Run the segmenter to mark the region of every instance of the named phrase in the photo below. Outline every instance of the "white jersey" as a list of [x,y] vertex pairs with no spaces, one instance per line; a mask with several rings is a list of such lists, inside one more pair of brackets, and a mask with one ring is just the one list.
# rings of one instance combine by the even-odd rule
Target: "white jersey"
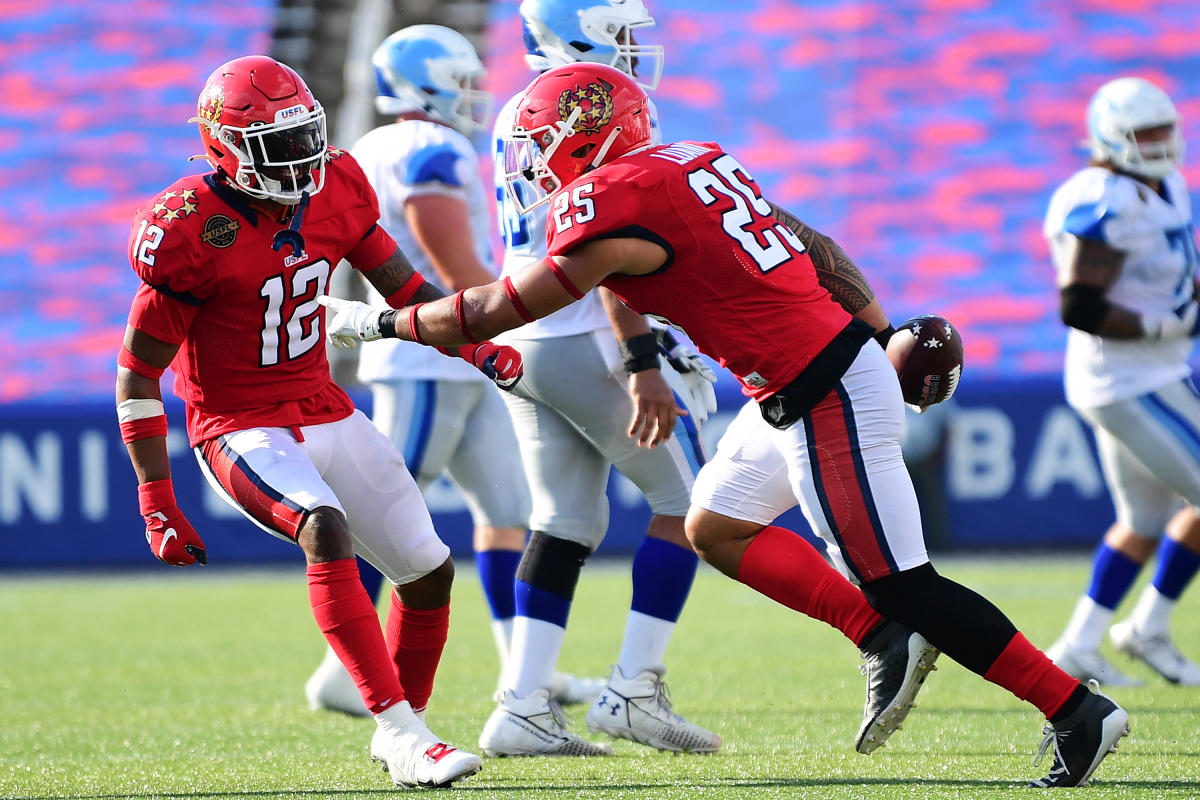
[[[1061,283],[1067,281],[1072,237],[1100,240],[1126,254],[1122,271],[1106,295],[1110,302],[1138,313],[1167,314],[1191,299],[1198,261],[1189,194],[1183,177],[1177,170],[1163,179],[1161,196],[1138,180],[1098,167],[1088,167],[1076,173],[1056,190],[1049,204],[1044,230]],[[1192,347],[1191,339],[1159,341],[1104,338],[1070,328],[1066,353],[1065,386],[1068,403],[1079,408],[1094,408],[1143,394],[1191,375],[1188,360]]]
[[[467,204],[476,253],[483,265],[496,272],[488,234],[489,224],[487,197],[479,171],[479,156],[468,138],[447,126],[424,120],[406,120],[371,130],[350,148],[379,197],[380,222],[415,268],[429,282],[450,293],[437,274],[428,255],[414,237],[405,220],[405,204],[410,198],[428,194],[445,194],[459,197]],[[449,357],[430,347],[393,338],[363,344],[357,377],[364,382],[403,379],[488,380],[481,372],[461,359]],[[382,297],[372,286],[369,300],[375,306],[386,306]]]
[[[505,250],[501,275],[508,276],[545,258],[547,253],[546,228],[548,205],[543,204],[524,216],[519,214],[504,184],[503,137],[511,130],[516,108],[524,94],[518,93],[509,100],[497,115],[493,135],[493,150],[495,157],[495,181],[498,223]],[[610,327],[610,322],[597,293],[589,292],[584,298],[548,316],[522,326],[495,338],[538,339],[582,334]],[[661,143],[656,110],[651,102],[652,143]]]

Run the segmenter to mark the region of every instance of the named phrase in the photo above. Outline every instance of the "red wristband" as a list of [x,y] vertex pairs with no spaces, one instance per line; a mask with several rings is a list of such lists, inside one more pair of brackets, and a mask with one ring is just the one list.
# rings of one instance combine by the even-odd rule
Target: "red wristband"
[[519,316],[526,322],[535,322],[535,317],[528,310],[520,298],[510,276],[503,277],[503,284],[506,295],[512,303]]
[[470,343],[479,343],[470,332],[465,320],[464,311],[465,289],[456,293],[454,303],[456,320],[463,335]]
[[424,340],[421,337],[418,329],[417,314],[419,309],[425,303],[417,303],[411,307],[408,319],[409,325],[409,331],[413,341],[418,343],[425,344]]
[[414,272],[414,274],[403,284],[401,288],[387,297],[385,301],[390,307],[399,309],[407,305],[409,301],[426,281],[420,273]]
[[167,418],[165,413],[151,417],[132,420],[120,423],[122,441],[127,444],[136,441],[157,436],[167,436]]
[[177,505],[171,477],[159,480],[146,482],[138,486],[139,510],[143,516],[172,507]]
[[163,374],[165,370],[164,368],[155,367],[143,361],[123,346],[119,351],[117,360],[118,366],[126,368],[138,374],[153,380],[159,379]]

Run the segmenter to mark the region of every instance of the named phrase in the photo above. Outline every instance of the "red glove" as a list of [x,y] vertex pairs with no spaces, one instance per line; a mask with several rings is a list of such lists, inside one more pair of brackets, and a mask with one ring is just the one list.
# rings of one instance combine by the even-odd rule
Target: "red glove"
[[139,507],[146,523],[146,539],[154,555],[165,563],[176,566],[189,566],[197,562],[206,566],[207,558],[204,543],[178,507],[174,495],[172,482],[170,478],[141,484],[138,488]]
[[498,387],[504,390],[511,390],[519,381],[523,374],[523,364],[520,352],[511,347],[486,341],[478,344],[469,344],[456,348],[457,355],[475,366],[495,382]]

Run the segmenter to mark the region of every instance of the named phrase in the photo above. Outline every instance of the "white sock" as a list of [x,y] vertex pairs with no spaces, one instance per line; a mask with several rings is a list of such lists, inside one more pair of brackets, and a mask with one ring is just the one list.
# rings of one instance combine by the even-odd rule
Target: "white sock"
[[374,719],[380,727],[390,727],[402,730],[418,720],[408,700],[404,700],[374,715]]
[[1101,606],[1085,594],[1078,601],[1062,637],[1071,647],[1089,651],[1098,650],[1106,630],[1113,619],[1114,611]]
[[1164,596],[1152,585],[1146,585],[1131,615],[1135,631],[1144,636],[1151,636],[1169,633],[1171,618],[1177,602]]
[[625,677],[631,678],[646,670],[653,670],[661,674],[665,672],[665,652],[677,623],[630,610],[620,655],[617,665]]
[[520,616],[513,618],[511,649],[508,666],[502,684],[518,697],[525,697],[536,689],[549,687],[565,636],[565,629],[549,622]]

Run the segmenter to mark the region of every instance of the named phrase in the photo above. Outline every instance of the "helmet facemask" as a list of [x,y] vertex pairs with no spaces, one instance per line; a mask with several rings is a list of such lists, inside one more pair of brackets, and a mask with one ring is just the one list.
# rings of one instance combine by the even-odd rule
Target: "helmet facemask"
[[311,111],[301,105],[277,112],[273,123],[256,122],[246,127],[226,125],[199,117],[192,119],[206,126],[213,140],[236,155],[237,169],[228,177],[236,188],[254,198],[269,200],[285,205],[297,205],[305,194],[314,195],[324,187],[327,151],[326,118],[323,110],[318,103]]

